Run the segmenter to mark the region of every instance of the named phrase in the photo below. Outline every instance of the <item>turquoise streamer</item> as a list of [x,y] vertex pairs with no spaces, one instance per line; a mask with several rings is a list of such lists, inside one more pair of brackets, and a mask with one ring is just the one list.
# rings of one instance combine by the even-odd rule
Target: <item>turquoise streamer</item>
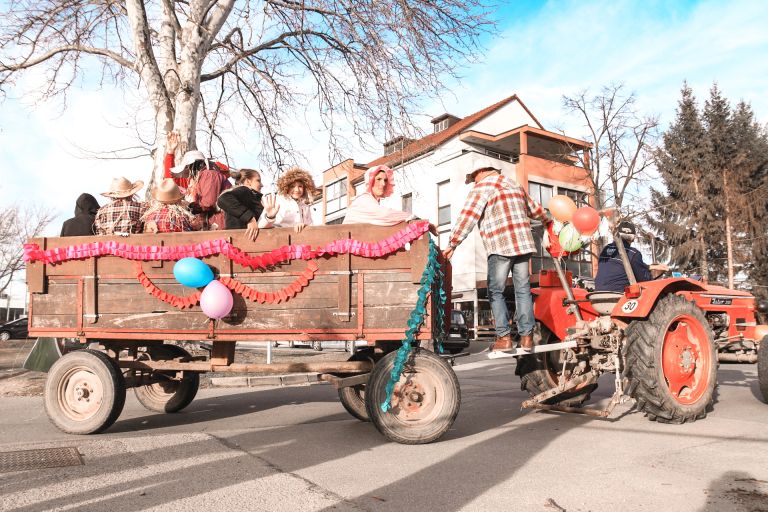
[[386,387],[386,399],[381,405],[382,412],[388,412],[395,385],[400,380],[404,366],[410,354],[416,336],[424,321],[428,296],[436,283],[439,288],[435,318],[437,325],[437,348],[439,353],[443,353],[442,341],[445,337],[444,322],[444,305],[447,299],[444,287],[444,273],[441,268],[439,260],[439,250],[430,236],[429,241],[429,254],[427,264],[420,280],[420,287],[417,293],[418,297],[416,305],[407,322],[408,328],[405,332],[405,336],[397,353]]

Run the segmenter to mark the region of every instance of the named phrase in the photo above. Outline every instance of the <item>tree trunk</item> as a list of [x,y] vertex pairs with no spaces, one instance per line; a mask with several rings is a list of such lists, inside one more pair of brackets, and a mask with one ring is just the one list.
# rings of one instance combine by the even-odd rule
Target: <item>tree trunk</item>
[[734,284],[733,259],[732,242],[732,233],[730,215],[730,207],[727,171],[723,170],[723,186],[725,214],[725,231],[726,239],[727,261],[728,288],[733,290]]
[[[698,230],[697,236],[699,241],[701,256],[700,263],[702,271],[702,279],[706,284],[709,280],[709,272],[707,252],[707,248],[701,223],[697,221],[696,226]],[[703,204],[703,199],[700,192],[699,185],[699,174],[695,171],[693,181],[695,197],[698,204]]]
[[149,101],[155,113],[156,143],[155,163],[146,187],[146,194],[148,198],[153,186],[162,175],[162,164],[164,152],[164,144],[159,142],[165,140],[165,134],[173,128],[174,109],[153,50],[148,20],[144,5],[141,0],[126,0],[126,11],[133,35],[136,58],[136,68],[146,88]]

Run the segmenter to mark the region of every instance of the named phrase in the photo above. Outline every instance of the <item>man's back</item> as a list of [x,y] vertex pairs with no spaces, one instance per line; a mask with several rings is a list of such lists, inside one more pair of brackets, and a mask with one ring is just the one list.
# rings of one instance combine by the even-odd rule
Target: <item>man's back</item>
[[[629,281],[615,243],[612,242],[603,248],[600,254],[598,262],[598,270],[595,282],[595,289],[599,291],[612,291],[623,293],[625,288],[629,283]],[[650,268],[643,262],[641,253],[636,249],[630,246],[626,241],[624,245],[631,266],[636,279],[639,282],[651,280]]]

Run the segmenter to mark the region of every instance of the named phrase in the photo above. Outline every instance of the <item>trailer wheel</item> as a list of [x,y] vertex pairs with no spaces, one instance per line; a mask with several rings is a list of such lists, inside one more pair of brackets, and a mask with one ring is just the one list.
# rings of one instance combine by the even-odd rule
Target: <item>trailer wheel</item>
[[120,414],[124,405],[126,392],[123,377],[115,363],[102,352],[85,349],[71,352],[58,359],[49,369],[44,392],[44,402],[46,413],[55,426],[64,432],[72,434],[89,434],[101,432],[113,424]]
[[[134,387],[134,392],[137,399],[146,409],[156,412],[174,413],[182,410],[192,402],[199,389],[199,373],[185,372],[182,380],[173,380],[169,374],[175,374],[175,372],[167,372],[159,371],[152,374],[164,380],[151,384]],[[148,352],[153,360],[171,360],[178,357],[187,358],[192,356],[180,346],[164,344],[150,347]]]
[[[366,422],[371,421],[366,408],[365,394],[366,384],[358,384],[358,385],[340,388],[338,390],[339,399],[344,408],[354,417],[361,421]],[[347,361],[364,361],[369,360],[375,363],[373,350],[361,350],[350,357]]]
[[[518,360],[515,372],[521,379],[521,390],[528,392],[532,397],[556,387],[563,367],[563,351],[551,351],[541,353],[522,356]],[[591,393],[598,387],[596,376],[594,381],[588,381],[572,391],[560,394],[545,401],[542,403],[551,405],[555,404],[572,407],[576,407],[581,405],[590,398]],[[534,332],[534,345],[542,345],[561,342],[546,326],[537,322]],[[569,371],[568,365],[565,371]],[[574,365],[570,364],[571,370]]]
[[386,400],[386,385],[389,380],[397,352],[392,352],[383,357],[373,368],[366,390],[366,405],[369,416],[379,432],[392,441],[404,444],[423,444],[433,442],[445,434],[451,427],[458,413],[460,405],[460,390],[458,380],[450,365],[443,359],[429,351],[414,349],[407,361],[399,382],[395,384],[394,392],[390,402],[391,408],[386,412],[382,411],[381,404]]
[[758,379],[759,387],[765,402],[768,403],[768,335],[761,340],[758,351]]
[[704,418],[712,404],[717,372],[717,355],[712,333],[702,311],[694,304],[677,295],[668,295],[659,301],[647,319],[631,323],[627,330],[626,365],[627,393],[637,400],[637,408],[645,413],[649,419],[667,423],[682,423]]

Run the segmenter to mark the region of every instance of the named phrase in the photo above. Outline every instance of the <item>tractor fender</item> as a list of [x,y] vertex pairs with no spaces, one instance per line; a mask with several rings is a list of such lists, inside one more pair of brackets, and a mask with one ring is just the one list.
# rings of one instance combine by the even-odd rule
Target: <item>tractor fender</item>
[[643,282],[637,284],[640,290],[639,297],[629,298],[626,295],[619,300],[610,315],[615,318],[624,318],[631,319],[644,318],[648,316],[660,298],[669,294],[675,294],[685,291],[706,291],[707,288],[700,282],[686,278],[669,278]]

